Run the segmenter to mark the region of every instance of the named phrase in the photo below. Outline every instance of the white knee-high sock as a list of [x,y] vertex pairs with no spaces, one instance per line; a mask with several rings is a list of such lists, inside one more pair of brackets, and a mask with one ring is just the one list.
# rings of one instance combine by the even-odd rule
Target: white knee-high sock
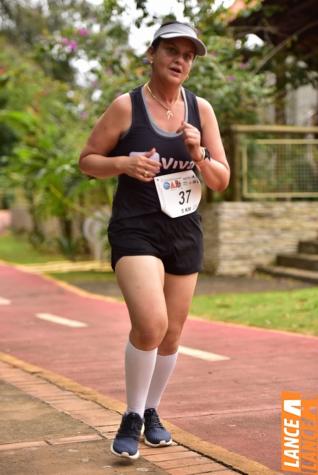
[[157,354],[156,363],[151,382],[146,402],[145,408],[158,408],[161,398],[166,387],[169,379],[175,367],[177,359],[178,352],[170,355],[161,355]]
[[126,384],[127,406],[127,412],[136,412],[143,418],[146,400],[151,380],[156,363],[157,349],[146,351],[135,348],[132,343],[128,340],[125,353],[125,370]]

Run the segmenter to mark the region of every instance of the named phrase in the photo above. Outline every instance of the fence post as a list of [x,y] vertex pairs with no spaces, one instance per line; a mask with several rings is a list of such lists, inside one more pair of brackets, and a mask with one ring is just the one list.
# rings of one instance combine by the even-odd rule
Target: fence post
[[231,196],[232,194],[232,201],[242,201],[242,191],[241,168],[241,155],[240,146],[239,131],[237,131],[235,125],[230,127],[230,151],[231,171],[232,191]]

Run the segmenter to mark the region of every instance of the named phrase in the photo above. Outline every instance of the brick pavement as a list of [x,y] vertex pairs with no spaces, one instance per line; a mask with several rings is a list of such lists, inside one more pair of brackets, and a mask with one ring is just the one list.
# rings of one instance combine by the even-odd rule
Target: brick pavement
[[0,473],[4,475],[66,475],[135,474],[145,472],[155,475],[184,475],[207,474],[222,475],[240,473],[212,460],[212,459],[175,442],[169,447],[154,449],[141,444],[141,457],[133,463],[113,456],[110,451],[110,441],[114,436],[121,418],[120,414],[91,400],[85,399],[74,392],[56,385],[31,372],[27,372],[4,362],[0,362],[1,389],[0,430]]

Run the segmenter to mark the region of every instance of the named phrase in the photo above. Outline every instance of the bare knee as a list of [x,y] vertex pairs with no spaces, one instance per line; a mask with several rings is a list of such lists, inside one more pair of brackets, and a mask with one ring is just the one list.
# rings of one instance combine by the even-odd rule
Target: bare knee
[[159,353],[162,355],[169,355],[177,352],[179,345],[183,327],[183,325],[174,325],[173,327],[169,326],[165,335],[159,346]]
[[160,344],[164,337],[167,332],[168,325],[167,320],[163,318],[159,320],[152,320],[149,324],[141,326],[133,326],[130,333],[130,339],[133,345],[137,348],[145,351],[150,350],[157,348]]

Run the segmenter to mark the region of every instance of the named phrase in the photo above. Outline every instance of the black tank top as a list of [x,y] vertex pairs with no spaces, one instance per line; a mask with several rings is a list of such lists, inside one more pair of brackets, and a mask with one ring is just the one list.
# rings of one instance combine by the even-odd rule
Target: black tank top
[[[132,121],[130,129],[121,137],[116,146],[109,154],[109,156],[129,156],[131,152],[144,152],[156,148],[162,167],[157,176],[192,169],[196,172],[195,166],[184,144],[181,134],[170,133],[160,130],[150,119],[142,94],[142,85],[130,92],[132,104]],[[146,183],[122,173],[118,178],[118,186],[113,200],[112,221],[122,218],[137,216],[155,212],[160,210],[160,205],[154,181]],[[187,121],[201,131],[201,126],[196,96],[187,89],[183,89],[188,113]]]

